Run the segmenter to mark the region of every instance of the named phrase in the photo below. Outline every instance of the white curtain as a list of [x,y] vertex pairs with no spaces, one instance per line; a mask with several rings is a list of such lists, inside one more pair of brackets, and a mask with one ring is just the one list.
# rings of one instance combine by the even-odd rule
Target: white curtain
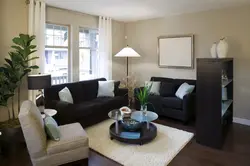
[[107,17],[100,16],[99,19],[99,54],[97,60],[98,61],[95,66],[96,66],[96,76],[99,77],[104,77],[108,80],[112,79],[112,19]]
[[[44,1],[34,0],[30,0],[29,7],[29,22],[28,29],[29,35],[34,35],[37,37],[36,38],[34,42],[37,46],[37,52],[35,52],[33,56],[35,56],[39,57],[39,59],[32,61],[31,61],[29,65],[37,65],[39,66],[39,70],[37,70],[33,73],[31,74],[44,73],[45,59],[44,55],[45,51],[45,18],[46,20],[45,16],[46,6]],[[35,101],[35,92],[33,91],[29,91],[29,99],[33,101]]]

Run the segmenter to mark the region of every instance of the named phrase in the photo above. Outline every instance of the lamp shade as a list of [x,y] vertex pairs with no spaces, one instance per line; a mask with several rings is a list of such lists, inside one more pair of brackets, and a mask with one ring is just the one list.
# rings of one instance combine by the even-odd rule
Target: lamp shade
[[116,57],[140,57],[140,56],[135,50],[130,47],[129,48],[128,46],[124,48],[119,52],[114,56]]
[[36,75],[28,75],[28,89],[31,90],[38,90],[48,88],[51,86],[51,75],[49,74],[38,74]]

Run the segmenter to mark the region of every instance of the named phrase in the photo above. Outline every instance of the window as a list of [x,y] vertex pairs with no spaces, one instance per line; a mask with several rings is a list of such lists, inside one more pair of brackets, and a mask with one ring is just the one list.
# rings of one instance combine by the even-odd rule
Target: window
[[69,50],[69,35],[68,37],[69,31],[69,27],[67,26],[51,24],[46,24],[45,39],[45,71],[46,73],[50,73],[52,78],[52,84],[57,84],[64,83],[68,82],[68,72],[69,66],[68,68]]
[[98,31],[94,29],[82,28],[80,28],[79,33],[79,69],[80,67],[79,74],[79,79],[81,80],[85,80],[90,79],[95,77],[95,72],[94,70],[96,66],[98,51]]

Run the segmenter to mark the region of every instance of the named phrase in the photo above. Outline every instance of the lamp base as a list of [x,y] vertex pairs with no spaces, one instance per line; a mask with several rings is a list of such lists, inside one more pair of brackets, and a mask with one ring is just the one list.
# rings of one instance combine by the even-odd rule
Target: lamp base
[[39,90],[40,93],[36,96],[36,105],[41,113],[44,113],[45,106],[44,95],[42,91],[43,90]]

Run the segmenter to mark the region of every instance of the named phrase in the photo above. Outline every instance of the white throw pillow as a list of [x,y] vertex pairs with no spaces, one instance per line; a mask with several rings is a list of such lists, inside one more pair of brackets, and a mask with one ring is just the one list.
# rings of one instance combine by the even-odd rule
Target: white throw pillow
[[114,80],[111,80],[107,81],[98,81],[98,93],[97,97],[112,97],[116,96],[114,94]]
[[145,86],[150,86],[152,83],[151,91],[150,89],[150,94],[159,95],[160,95],[160,91],[159,93],[160,89],[161,82],[151,81],[146,81],[145,84]]
[[183,83],[178,89],[176,93],[175,92],[176,97],[181,98],[179,99],[183,99],[183,97],[187,94],[193,93],[191,92],[194,90],[195,86],[194,85],[190,85],[187,83]]
[[73,104],[73,100],[70,90],[66,87],[64,88],[60,91],[59,90],[59,94],[58,94],[61,101],[63,101]]

